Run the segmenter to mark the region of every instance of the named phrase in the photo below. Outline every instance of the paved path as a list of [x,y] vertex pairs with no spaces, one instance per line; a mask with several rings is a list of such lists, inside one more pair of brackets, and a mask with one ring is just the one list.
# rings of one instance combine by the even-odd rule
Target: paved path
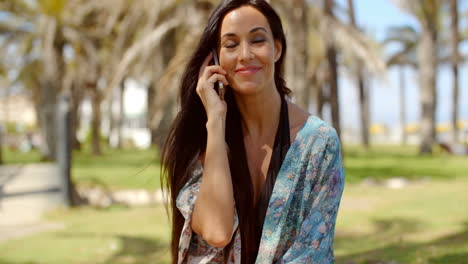
[[0,166],[0,242],[10,239],[19,237],[42,231],[53,229],[62,228],[63,224],[47,223],[40,219],[43,213],[54,208],[63,207],[65,203],[63,195],[61,191],[62,182],[59,176],[57,167],[53,164],[47,164],[42,164],[14,165],[4,166]]

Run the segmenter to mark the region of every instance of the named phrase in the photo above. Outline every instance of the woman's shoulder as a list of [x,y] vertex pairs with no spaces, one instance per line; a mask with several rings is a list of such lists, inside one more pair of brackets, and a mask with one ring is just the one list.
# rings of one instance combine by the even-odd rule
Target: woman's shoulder
[[339,145],[339,138],[337,133],[335,129],[329,124],[320,118],[314,115],[310,115],[298,135],[298,139],[301,144],[310,146],[311,147],[315,146],[322,148],[329,144],[335,145]]
[[[294,103],[290,101],[288,101],[289,116],[291,129],[291,134],[292,138],[296,138],[299,140],[308,140],[312,138],[316,138],[327,141],[331,139],[332,140],[339,140],[336,130],[329,124],[317,116],[311,114]],[[297,136],[294,135],[297,133]]]

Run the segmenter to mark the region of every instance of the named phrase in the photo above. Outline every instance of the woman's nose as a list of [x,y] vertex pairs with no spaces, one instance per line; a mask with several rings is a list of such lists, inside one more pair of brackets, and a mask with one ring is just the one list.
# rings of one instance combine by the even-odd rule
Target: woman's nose
[[250,60],[253,56],[251,48],[248,43],[244,43],[242,44],[241,45],[240,60]]

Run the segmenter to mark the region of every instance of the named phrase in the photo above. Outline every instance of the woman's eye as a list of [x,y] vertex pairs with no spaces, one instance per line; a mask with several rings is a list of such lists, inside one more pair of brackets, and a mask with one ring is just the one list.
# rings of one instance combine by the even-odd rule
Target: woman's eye
[[227,48],[233,48],[237,46],[237,43],[231,42],[227,42],[224,46]]
[[255,39],[251,42],[256,43],[261,43],[265,41],[265,39],[261,38],[257,39]]

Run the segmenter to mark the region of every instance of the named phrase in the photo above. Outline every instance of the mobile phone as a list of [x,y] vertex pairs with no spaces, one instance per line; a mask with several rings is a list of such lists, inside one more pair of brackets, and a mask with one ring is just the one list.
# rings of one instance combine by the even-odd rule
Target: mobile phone
[[[225,91],[223,83],[220,81],[217,82],[218,86],[218,93],[220,97],[221,100],[224,100],[224,97]],[[212,54],[213,52],[213,58],[215,65],[220,65],[218,55],[216,49],[213,49]]]

